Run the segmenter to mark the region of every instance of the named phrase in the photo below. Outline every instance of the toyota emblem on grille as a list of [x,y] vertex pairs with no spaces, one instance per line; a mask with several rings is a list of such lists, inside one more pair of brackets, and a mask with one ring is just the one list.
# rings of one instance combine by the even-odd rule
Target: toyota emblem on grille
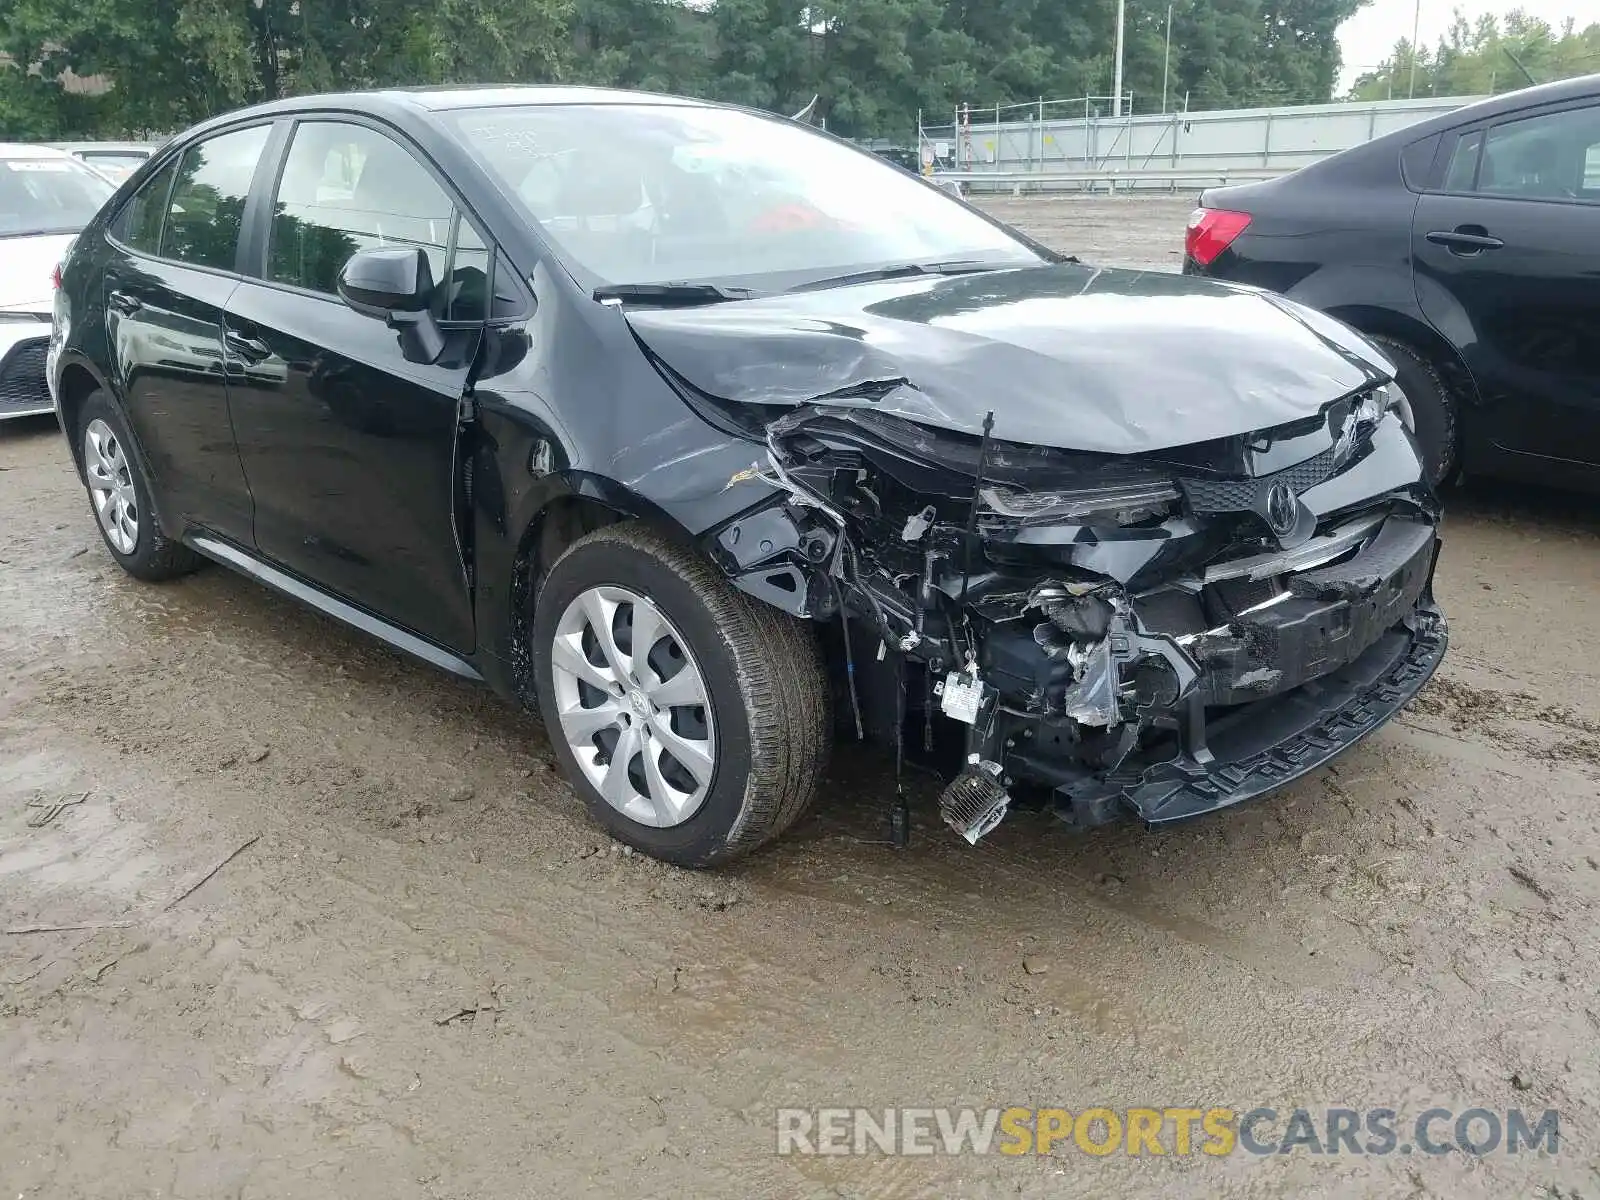
[[1296,497],[1288,485],[1278,481],[1272,485],[1266,494],[1265,512],[1269,525],[1276,534],[1283,535],[1290,533],[1296,526],[1298,519],[1298,507]]

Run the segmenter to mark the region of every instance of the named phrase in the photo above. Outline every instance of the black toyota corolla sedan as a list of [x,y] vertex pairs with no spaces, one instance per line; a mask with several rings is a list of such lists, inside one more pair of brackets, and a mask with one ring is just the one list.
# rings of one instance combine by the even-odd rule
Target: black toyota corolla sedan
[[1185,273],[1265,287],[1344,320],[1378,343],[1395,365],[1414,413],[1418,439],[1435,483],[1466,472],[1600,491],[1600,73],[1500,96],[1429,119],[1279,179],[1206,191],[1189,225]]
[[1342,324],[1273,295],[1175,276],[1101,270],[1052,253],[883,160],[788,120],[692,101],[587,89],[402,92],[301,98],[219,117],[165,145],[79,237],[63,271],[49,362],[52,393],[109,553],[135,577],[160,581],[216,560],[543,714],[559,763],[596,818],[620,839],[671,862],[709,866],[755,848],[789,827],[814,796],[836,729],[947,771],[942,817],[971,841],[990,830],[1016,796],[1088,827],[1125,813],[1164,823],[1258,796],[1324,763],[1393,716],[1427,680],[1446,649],[1446,625],[1431,597],[1437,513],[1387,360]]

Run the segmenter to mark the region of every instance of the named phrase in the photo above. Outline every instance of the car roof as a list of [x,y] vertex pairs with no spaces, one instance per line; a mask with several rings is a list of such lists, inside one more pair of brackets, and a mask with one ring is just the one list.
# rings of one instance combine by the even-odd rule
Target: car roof
[[1441,130],[1512,114],[1534,107],[1571,100],[1600,96],[1600,72],[1551,83],[1533,86],[1483,99],[1406,127],[1389,136],[1406,141],[1430,135]]
[[402,111],[425,114],[459,109],[518,106],[609,105],[700,107],[728,107],[702,100],[641,91],[565,85],[482,85],[380,89],[365,91],[312,94],[272,101],[223,114],[191,129],[184,136],[253,117],[272,116],[333,109],[381,116]]
[[543,105],[598,104],[716,107],[712,102],[651,92],[609,88],[555,85],[505,86],[488,85],[479,87],[463,87],[399,89],[382,94],[406,99],[429,110],[515,105]]
[[0,142],[0,159],[72,159],[71,155],[64,151],[53,147],[34,144]]

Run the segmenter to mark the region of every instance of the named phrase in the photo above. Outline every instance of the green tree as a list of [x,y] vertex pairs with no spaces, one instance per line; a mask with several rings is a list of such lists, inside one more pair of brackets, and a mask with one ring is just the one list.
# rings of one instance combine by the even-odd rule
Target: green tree
[[[1550,82],[1600,70],[1600,21],[1580,27],[1570,19],[1557,29],[1517,8],[1501,18],[1486,14],[1470,25],[1458,9],[1451,25],[1433,49],[1420,46],[1415,55],[1415,95],[1455,96],[1492,94],[1527,86],[1529,81],[1517,64],[1522,63],[1537,82]],[[1412,49],[1408,40],[1401,40],[1383,65],[1359,77],[1351,88],[1351,99],[1370,100],[1412,95]]]
[[[942,123],[964,102],[979,116],[994,106],[1110,93],[1117,0],[0,0],[0,48],[12,65],[0,67],[0,126],[12,137],[168,132],[245,103],[306,92],[392,85],[565,80],[708,96],[787,114],[816,96],[830,129],[852,136],[908,136],[918,110]],[[1194,108],[1327,100],[1339,66],[1336,28],[1363,0],[1173,0],[1170,61],[1167,54],[1167,0],[1127,0],[1124,86],[1139,113],[1159,108],[1164,73],[1174,108],[1186,94]],[[1418,58],[1425,89],[1501,86],[1484,78],[1486,62],[1506,59],[1487,45],[1503,41],[1540,72],[1572,71],[1598,51],[1588,33],[1553,33],[1516,13],[1503,22],[1455,27],[1437,52]],[[105,95],[86,95],[63,84],[78,75],[110,81]],[[1362,81],[1367,91],[1392,87],[1390,77]]]
[[[87,112],[101,135],[172,131],[219,112],[251,102],[314,91],[393,85],[488,80],[531,81],[561,78],[570,58],[571,0],[246,0],[0,0],[1,47],[14,65],[0,70],[0,121],[25,125],[33,135],[81,132]],[[69,74],[109,79],[111,90],[90,104],[75,98],[60,82]]]
[[704,11],[672,0],[577,0],[573,12],[574,78],[586,83],[672,93],[703,93],[710,83],[713,46],[712,18]]
[[806,19],[809,7],[799,0],[717,0],[711,11],[714,53],[708,91],[712,97],[773,111],[794,112],[815,94],[816,72],[814,38]]

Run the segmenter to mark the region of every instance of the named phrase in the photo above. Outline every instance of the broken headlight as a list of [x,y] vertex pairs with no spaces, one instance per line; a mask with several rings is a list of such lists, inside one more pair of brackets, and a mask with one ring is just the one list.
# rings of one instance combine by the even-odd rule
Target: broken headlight
[[1053,524],[1100,524],[1133,525],[1154,518],[1166,517],[1180,496],[1175,482],[1162,478],[1143,480],[1081,488],[1030,492],[992,487],[984,488],[980,493],[984,506],[993,514],[1025,526]]
[[1347,460],[1355,448],[1370,438],[1386,415],[1392,411],[1400,411],[1404,420],[1409,416],[1409,406],[1397,385],[1389,384],[1372,388],[1354,401],[1338,437],[1335,450],[1335,461],[1342,463]]

